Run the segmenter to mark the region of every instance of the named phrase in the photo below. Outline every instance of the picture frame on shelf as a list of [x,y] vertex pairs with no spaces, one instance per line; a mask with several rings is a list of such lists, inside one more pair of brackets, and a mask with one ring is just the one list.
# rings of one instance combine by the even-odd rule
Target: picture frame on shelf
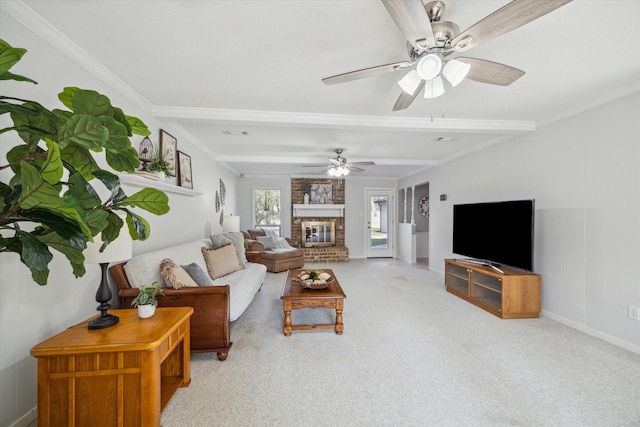
[[172,172],[169,173],[170,176],[176,176],[177,168],[177,139],[162,129],[160,130],[159,147],[163,157],[169,164],[171,168]]
[[186,188],[193,189],[193,181],[192,172],[191,157],[185,153],[181,151],[177,151],[178,167],[178,181],[180,186]]
[[310,203],[313,204],[332,204],[332,184],[312,184],[311,186]]

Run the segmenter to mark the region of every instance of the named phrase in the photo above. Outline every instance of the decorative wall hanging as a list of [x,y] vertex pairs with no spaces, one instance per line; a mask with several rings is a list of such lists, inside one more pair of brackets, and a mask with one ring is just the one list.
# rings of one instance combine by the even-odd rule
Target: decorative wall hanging
[[223,208],[220,212],[219,223],[220,226],[223,226],[224,220],[224,211]]
[[428,194],[423,196],[420,200],[418,205],[418,209],[420,213],[423,217],[428,218],[429,216],[429,196]]
[[177,152],[178,158],[178,175],[179,185],[182,187],[193,189],[192,173],[191,162],[191,157],[188,155],[180,151]]
[[176,176],[177,166],[177,139],[165,131],[161,129],[160,132],[160,150],[165,161],[169,163],[171,170],[169,173],[170,176]]
[[216,190],[215,195],[215,206],[216,212],[219,212],[220,210],[220,201],[219,194],[218,190]]
[[312,184],[311,186],[310,203],[313,204],[332,204],[332,184]]
[[220,181],[220,203],[222,207],[224,207],[226,199],[226,187],[221,178]]

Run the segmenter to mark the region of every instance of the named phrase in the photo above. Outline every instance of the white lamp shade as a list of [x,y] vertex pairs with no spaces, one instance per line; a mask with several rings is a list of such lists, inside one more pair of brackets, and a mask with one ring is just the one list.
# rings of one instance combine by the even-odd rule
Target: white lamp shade
[[435,98],[443,95],[445,91],[442,78],[439,76],[429,81],[427,81],[425,85],[424,98]]
[[466,77],[470,70],[471,66],[470,64],[455,59],[448,62],[445,66],[443,70],[443,74],[448,81],[455,87]]
[[418,74],[416,70],[410,70],[399,82],[398,80],[398,85],[401,87],[403,91],[410,95],[414,94],[421,82],[421,79]]
[[96,264],[125,261],[132,257],[132,239],[126,227],[124,227],[117,238],[112,242],[107,245],[103,252],[100,252],[100,249],[103,244],[100,233],[93,238],[93,242],[87,242],[87,247],[83,252],[85,259],[85,263]]
[[234,216],[230,215],[228,216],[224,216],[223,221],[223,231],[226,232],[239,232],[240,230],[240,220],[239,216]]
[[442,68],[442,59],[438,55],[432,54],[428,54],[420,59],[416,67],[417,73],[420,78],[425,80],[429,80],[433,79],[439,75]]

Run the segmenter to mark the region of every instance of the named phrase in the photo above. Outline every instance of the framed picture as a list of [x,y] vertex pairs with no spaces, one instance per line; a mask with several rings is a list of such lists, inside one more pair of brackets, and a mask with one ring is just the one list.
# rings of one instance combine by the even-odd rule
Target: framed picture
[[311,186],[310,203],[313,204],[332,204],[332,184],[312,184]]
[[170,176],[176,176],[177,164],[177,139],[165,131],[161,129],[160,132],[160,143],[159,141],[160,150],[164,159],[169,163],[172,172],[169,173]]
[[191,161],[191,157],[183,152],[177,150],[178,166],[178,177],[179,185],[186,188],[193,189],[192,172]]

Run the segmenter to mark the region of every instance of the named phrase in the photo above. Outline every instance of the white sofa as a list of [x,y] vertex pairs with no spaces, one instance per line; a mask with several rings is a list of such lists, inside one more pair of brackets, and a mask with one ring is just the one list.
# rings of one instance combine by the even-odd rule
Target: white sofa
[[[217,351],[219,360],[225,360],[231,345],[229,334],[229,322],[236,320],[247,308],[260,288],[266,276],[266,267],[261,264],[247,262],[242,255],[244,268],[214,280],[212,286],[185,287],[180,289],[164,288],[164,297],[158,296],[159,306],[190,306],[195,309],[191,319],[191,348],[193,352],[206,351]],[[202,239],[138,255],[125,263],[112,266],[110,270],[119,288],[120,308],[129,308],[132,300],[138,293],[138,288],[144,285],[150,285],[155,281],[163,284],[159,266],[163,259],[168,258],[178,265],[198,264],[206,273],[207,268],[202,252],[201,247],[212,247],[211,239]]]

